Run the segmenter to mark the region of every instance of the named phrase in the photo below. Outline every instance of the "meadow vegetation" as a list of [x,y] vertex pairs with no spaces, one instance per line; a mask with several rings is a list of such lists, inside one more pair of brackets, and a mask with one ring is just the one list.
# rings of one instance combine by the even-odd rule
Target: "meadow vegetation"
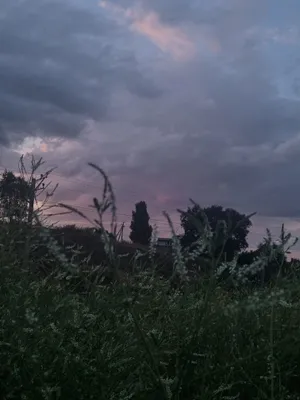
[[[70,229],[68,239],[60,240],[59,231],[41,220],[41,214],[35,212],[32,225],[21,221],[3,220],[0,233],[0,391],[2,399],[94,399],[117,400],[142,399],[197,399],[201,400],[258,399],[284,400],[300,398],[300,312],[299,262],[287,262],[286,257],[291,245],[291,235],[286,234],[283,227],[279,241],[275,243],[268,231],[261,250],[253,256],[250,263],[243,265],[240,256],[228,261],[214,251],[216,237],[206,222],[200,226],[201,235],[189,251],[183,248],[174,231],[170,218],[165,215],[173,235],[172,254],[159,254],[156,249],[156,229],[153,230],[149,246],[136,248],[114,240],[117,229],[116,202],[112,186],[104,172],[93,164],[105,181],[102,199],[93,199],[95,219],[89,221],[96,231],[81,230],[80,237],[87,237],[81,244],[70,238],[76,229]],[[103,228],[104,213],[109,213],[111,220],[110,233]],[[74,208],[61,204],[63,211],[75,212],[87,221],[87,216]],[[92,257],[94,245],[101,249],[102,256]],[[222,222],[223,238],[225,243],[227,225]],[[85,243],[90,243],[91,248],[86,248]]]

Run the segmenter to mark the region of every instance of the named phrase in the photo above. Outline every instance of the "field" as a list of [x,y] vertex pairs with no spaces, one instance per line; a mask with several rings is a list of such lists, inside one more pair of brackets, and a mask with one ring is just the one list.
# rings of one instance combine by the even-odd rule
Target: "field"
[[229,288],[217,280],[214,274],[204,275],[196,280],[181,280],[175,289],[173,280],[160,277],[155,271],[155,265],[136,256],[131,260],[130,273],[105,283],[102,266],[86,267],[84,261],[77,264],[53,258],[48,260],[52,265],[51,273],[41,274],[46,256],[30,251],[28,259],[13,247],[18,249],[18,235],[1,234],[0,259],[0,308],[0,391],[2,399],[114,399],[118,400],[135,399],[300,399],[299,367],[300,355],[300,321],[299,304],[300,284],[295,279],[281,278],[266,286]]

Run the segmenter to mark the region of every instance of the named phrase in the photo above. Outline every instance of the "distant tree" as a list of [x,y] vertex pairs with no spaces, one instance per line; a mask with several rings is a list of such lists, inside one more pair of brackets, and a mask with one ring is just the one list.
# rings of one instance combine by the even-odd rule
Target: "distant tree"
[[132,219],[130,227],[131,231],[130,238],[132,242],[137,243],[144,245],[148,245],[152,234],[152,228],[149,222],[150,218],[147,209],[147,205],[145,201],[141,201],[135,204],[135,211],[132,212]]
[[[224,241],[225,243],[223,253],[226,260],[231,261],[235,254],[248,247],[248,244],[246,239],[252,224],[250,220],[247,216],[229,208],[225,209],[221,206],[215,205],[209,207],[203,208],[196,204],[192,207],[189,207],[186,213],[181,214],[181,224],[184,230],[182,241],[183,246],[188,246],[195,242],[203,234],[201,231],[200,226],[204,226],[205,222],[209,224],[213,233],[215,240],[220,239],[220,222],[225,221],[227,228],[227,232],[220,244],[216,249],[217,254],[223,246]],[[206,219],[204,216],[205,213]]]
[[13,172],[5,170],[0,181],[0,212],[2,219],[3,219],[11,223],[14,222],[22,222],[27,218],[28,212],[29,196],[30,190],[28,182],[22,177],[15,176]]

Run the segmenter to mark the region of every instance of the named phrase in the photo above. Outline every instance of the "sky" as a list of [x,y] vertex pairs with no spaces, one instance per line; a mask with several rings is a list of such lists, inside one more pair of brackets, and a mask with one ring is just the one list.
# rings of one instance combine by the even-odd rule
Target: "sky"
[[170,213],[176,229],[180,227],[176,208],[186,209],[191,198],[203,206],[218,204],[246,213],[257,212],[249,240],[251,247],[260,241],[267,226],[276,234],[282,222],[293,235],[300,235],[300,186],[297,181],[300,174],[300,27],[300,0],[102,0],[9,0],[0,6],[0,168],[15,169],[21,153],[31,153],[43,157],[49,167],[58,166],[51,178],[60,185],[52,200],[78,206],[90,216],[94,214],[88,207],[93,196],[101,194],[102,181],[96,172],[86,165],[89,161],[95,163],[106,171],[112,182],[116,192],[119,221],[129,224],[131,212],[136,202],[142,200],[147,202],[150,215],[162,236],[168,236],[168,226],[162,215],[164,209]]

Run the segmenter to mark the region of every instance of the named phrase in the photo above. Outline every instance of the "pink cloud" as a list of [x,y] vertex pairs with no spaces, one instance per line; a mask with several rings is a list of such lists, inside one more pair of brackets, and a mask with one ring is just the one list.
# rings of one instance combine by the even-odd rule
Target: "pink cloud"
[[40,149],[42,153],[47,153],[48,151],[48,147],[46,143],[42,143],[40,146]]
[[186,61],[194,57],[195,51],[195,45],[181,29],[169,26],[161,22],[159,16],[153,12],[148,13],[140,16],[133,21],[131,28],[136,31],[145,36],[164,52],[172,55],[177,60]]
[[129,21],[129,25],[132,30],[141,34],[147,38],[153,43],[162,51],[171,55],[175,59],[179,61],[187,61],[194,57],[196,50],[195,44],[182,29],[168,25],[162,22],[158,14],[152,11],[147,11],[135,8],[123,8],[112,4],[106,1],[102,1],[98,4],[104,9],[110,10],[115,15],[120,17],[120,22],[125,19]]

